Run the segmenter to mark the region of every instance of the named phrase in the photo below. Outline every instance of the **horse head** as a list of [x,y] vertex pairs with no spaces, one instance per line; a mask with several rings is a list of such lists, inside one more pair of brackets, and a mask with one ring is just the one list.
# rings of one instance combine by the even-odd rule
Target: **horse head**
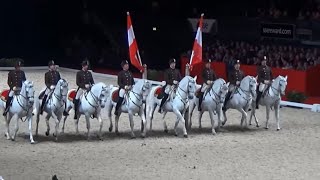
[[227,92],[228,94],[228,89],[230,82],[226,83],[224,79],[220,78],[216,80],[215,79],[213,86],[212,84],[211,90],[214,95],[218,96],[220,102],[224,102]]
[[257,77],[249,76],[249,75],[245,77],[241,80],[240,87],[243,91],[248,92],[254,97],[256,97],[257,80]]
[[[284,77],[279,75],[275,80],[274,82],[273,80],[272,87],[272,88],[278,87],[277,88],[277,89],[279,93],[279,94],[284,95],[285,95],[285,91],[287,84],[287,76]],[[273,85],[274,83],[275,85],[275,87]]]
[[32,81],[26,80],[25,82],[24,80],[21,91],[21,95],[24,96],[24,97],[27,101],[28,105],[31,106],[34,104],[34,95],[35,91],[34,90],[34,86]]
[[142,89],[143,102],[146,102],[146,99],[151,89],[152,85],[150,82],[151,81],[145,80],[144,79],[144,83]]
[[197,76],[194,78],[191,77],[191,76],[187,76],[181,80],[179,84],[179,87],[181,83],[181,85],[183,88],[184,89],[180,88],[185,92],[186,92],[186,93],[188,97],[188,99],[193,99],[194,97],[194,96],[196,89],[196,82]]
[[96,105],[102,107],[100,108],[104,108],[108,97],[110,94],[110,90],[111,92],[110,85],[109,87],[104,84],[105,83],[100,82],[98,83],[93,85],[90,91],[90,93],[92,97],[95,102]]
[[64,102],[66,102],[67,98],[68,90],[68,82],[64,79],[60,79],[57,84],[55,88],[55,93],[60,95],[61,96],[61,100]]

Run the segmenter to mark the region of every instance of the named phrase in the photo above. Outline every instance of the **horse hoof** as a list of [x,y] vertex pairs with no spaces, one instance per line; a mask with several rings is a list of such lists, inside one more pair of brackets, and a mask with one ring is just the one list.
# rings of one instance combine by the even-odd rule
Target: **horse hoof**
[[222,122],[222,126],[226,125],[225,124],[225,122]]
[[276,130],[279,131],[281,129],[279,128]]
[[258,128],[261,126],[257,125],[255,126]]
[[168,129],[165,129],[164,132],[167,133],[168,133]]
[[251,123],[248,125],[251,126],[253,124]]
[[199,129],[202,129],[202,126],[199,126]]
[[117,131],[114,133],[118,136],[120,136],[120,133]]
[[12,137],[11,141],[15,141],[14,137],[13,139]]
[[135,136],[131,136],[131,139],[135,139],[136,137]]
[[185,136],[184,134],[184,138],[188,138],[188,137],[187,133]]
[[34,141],[29,142],[32,144],[36,144],[36,142]]
[[175,133],[176,138],[177,136],[179,135]]
[[44,134],[47,136],[49,136],[49,132],[48,131]]
[[114,128],[110,127],[109,128],[109,132],[112,132],[112,129]]
[[56,137],[55,133],[53,133],[53,137]]
[[265,127],[265,129],[270,129],[267,127]]

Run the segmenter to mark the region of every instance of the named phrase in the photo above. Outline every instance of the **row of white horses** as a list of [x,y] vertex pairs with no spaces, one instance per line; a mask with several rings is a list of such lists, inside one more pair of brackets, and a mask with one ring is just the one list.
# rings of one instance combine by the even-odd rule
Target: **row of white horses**
[[[131,132],[131,137],[135,138],[133,116],[137,114],[141,117],[141,136],[145,138],[147,130],[147,121],[151,124],[149,130],[152,130],[152,121],[155,109],[159,106],[161,100],[157,98],[156,91],[162,86],[154,86],[147,80],[141,79],[136,81],[132,88],[125,96],[125,100],[120,108],[120,115],[115,117],[115,133],[118,134],[118,124],[121,113],[128,113],[130,122]],[[194,109],[198,104],[198,99],[195,95],[196,91],[201,86],[196,83],[196,77],[186,76],[179,82],[177,89],[172,93],[163,107],[164,112],[163,119],[165,133],[168,132],[165,116],[167,112],[173,112],[176,116],[175,129],[175,135],[178,135],[177,128],[180,121],[183,125],[183,136],[187,137],[187,129],[190,130],[192,125],[191,117]],[[101,82],[93,85],[90,90],[82,95],[80,99],[79,112],[75,122],[76,133],[78,133],[78,123],[81,115],[85,116],[87,128],[87,138],[90,139],[90,117],[93,116],[98,119],[100,126],[98,136],[102,141],[102,133],[103,121],[101,115],[101,110],[107,107],[108,117],[110,121],[109,132],[113,130],[112,111],[116,104],[112,99],[113,94],[119,88],[112,85],[108,86]],[[29,126],[30,142],[34,143],[32,131],[32,123],[33,115],[36,115],[37,122],[36,135],[38,135],[38,125],[40,118],[40,102],[34,96],[35,93],[32,81],[26,80],[23,83],[20,93],[14,96],[9,112],[5,118],[6,130],[5,134],[8,140],[15,140],[18,129],[19,119],[23,119],[28,120]],[[215,81],[211,87],[205,94],[202,104],[202,110],[199,114],[199,128],[201,128],[201,118],[204,112],[208,111],[210,116],[212,127],[212,133],[214,134],[227,122],[226,112],[221,110],[227,93],[229,84],[220,78]],[[53,134],[58,141],[59,124],[62,119],[64,109],[68,112],[73,108],[73,101],[68,99],[68,95],[75,89],[69,90],[68,84],[66,80],[60,79],[47,101],[43,111],[47,113],[46,118],[47,129],[46,134],[48,137],[50,131],[49,120],[52,116],[55,122],[55,131]],[[235,91],[227,104],[227,109],[231,108],[236,109],[242,113],[241,124],[247,126],[247,113],[250,106],[252,107],[252,111],[249,124],[254,116],[257,127],[259,126],[258,121],[255,115],[255,103],[257,83],[257,78],[250,76],[246,76],[241,82],[239,87]],[[287,83],[287,77],[279,76],[271,82],[272,83],[265,96],[261,98],[260,104],[266,106],[267,114],[266,128],[268,128],[268,124],[270,108],[273,107],[275,111],[277,123],[277,129],[280,130],[279,119],[279,108],[282,94],[284,94]],[[16,125],[13,135],[11,135],[9,125],[12,119],[16,120]],[[218,115],[218,124],[215,129],[214,114]],[[5,102],[1,99],[0,108],[4,110]],[[64,119],[61,133],[63,133],[67,116]],[[224,117],[224,121],[220,120],[222,112]]]

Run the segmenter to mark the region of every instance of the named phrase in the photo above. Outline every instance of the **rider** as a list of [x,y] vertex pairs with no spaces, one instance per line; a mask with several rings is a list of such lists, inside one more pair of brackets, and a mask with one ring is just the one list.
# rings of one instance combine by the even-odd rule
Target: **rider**
[[132,74],[129,70],[129,64],[127,60],[125,60],[121,62],[121,66],[123,70],[119,72],[118,77],[119,93],[119,97],[116,106],[114,114],[118,116],[119,114],[119,109],[122,103],[124,98],[124,94],[132,88],[133,87],[131,86],[135,84],[134,79]]
[[236,88],[237,87],[241,86],[240,85],[241,80],[244,78],[244,74],[242,70],[240,70],[240,60],[237,60],[235,64],[234,63],[234,68],[229,75],[228,79],[229,83],[230,81],[229,90],[226,96],[222,110],[226,111],[226,105],[228,101],[229,100],[231,95]]
[[256,105],[256,109],[260,108],[259,107],[259,101],[261,97],[264,90],[271,84],[272,76],[272,71],[270,67],[266,65],[267,59],[265,55],[263,59],[261,62],[261,67],[260,65],[257,69],[258,78],[257,83],[258,83],[257,94]]
[[211,67],[211,59],[208,59],[206,62],[205,67],[202,72],[202,75],[203,83],[201,87],[201,89],[199,93],[199,102],[198,111],[201,111],[201,106],[203,98],[204,93],[207,89],[208,87],[212,85],[212,84],[217,78],[217,77],[215,73]]
[[81,95],[82,95],[84,91],[89,91],[91,87],[92,86],[94,85],[94,81],[92,75],[90,71],[88,71],[89,62],[90,61],[86,60],[82,62],[82,70],[78,71],[76,75],[76,83],[78,87],[74,101],[75,114],[74,119],[77,119],[78,108],[79,104],[79,99]]
[[46,84],[45,94],[42,101],[40,112],[41,116],[43,114],[44,106],[46,102],[48,95],[51,91],[53,91],[58,81],[61,79],[60,74],[57,70],[56,72],[56,66],[54,61],[52,60],[48,62],[49,70],[49,71],[45,73],[45,86]]
[[170,68],[166,69],[164,73],[164,80],[166,81],[166,85],[163,88],[162,92],[164,95],[161,102],[159,107],[159,111],[157,112],[161,113],[162,111],[162,107],[166,101],[169,95],[169,93],[171,89],[176,87],[181,79],[181,75],[179,71],[180,70],[175,69],[176,61],[174,58],[171,58],[169,61]]
[[8,74],[8,78],[7,83],[10,88],[7,101],[6,100],[6,105],[5,110],[3,114],[3,116],[6,116],[8,111],[9,111],[9,107],[13,99],[13,95],[16,94],[14,93],[21,90],[22,84],[26,79],[25,72],[20,69],[21,65],[21,61],[17,61],[15,65],[15,70],[10,71]]

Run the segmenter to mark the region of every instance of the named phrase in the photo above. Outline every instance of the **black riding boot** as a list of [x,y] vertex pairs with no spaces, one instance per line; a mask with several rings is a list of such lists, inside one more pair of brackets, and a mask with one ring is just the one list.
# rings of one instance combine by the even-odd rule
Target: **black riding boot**
[[119,116],[120,112],[119,114],[119,110],[121,106],[124,99],[123,97],[119,97],[117,102],[115,110],[114,115]]
[[259,91],[257,92],[256,105],[256,109],[259,109],[259,102],[261,98],[262,94],[263,93]]
[[199,92],[199,100],[198,111],[201,111],[202,110],[201,106],[203,99],[204,92]]
[[226,111],[226,105],[230,98],[232,92],[228,92],[226,96],[222,110],[225,111]]
[[79,106],[79,99],[74,99],[74,111],[75,111],[74,115],[74,119],[77,119],[78,110]]
[[161,113],[162,111],[162,107],[166,101],[169,95],[165,93],[164,92],[164,96],[161,101],[158,112]]
[[63,113],[64,116],[68,116],[70,114],[66,111],[67,107],[67,103],[65,103],[65,109]]
[[9,107],[13,98],[14,97],[8,97],[7,101],[6,102],[6,106],[4,111],[3,116],[6,116],[9,109]]
[[47,96],[49,95],[45,95],[42,100],[42,102],[40,112],[41,116],[43,114],[44,106],[46,102]]

